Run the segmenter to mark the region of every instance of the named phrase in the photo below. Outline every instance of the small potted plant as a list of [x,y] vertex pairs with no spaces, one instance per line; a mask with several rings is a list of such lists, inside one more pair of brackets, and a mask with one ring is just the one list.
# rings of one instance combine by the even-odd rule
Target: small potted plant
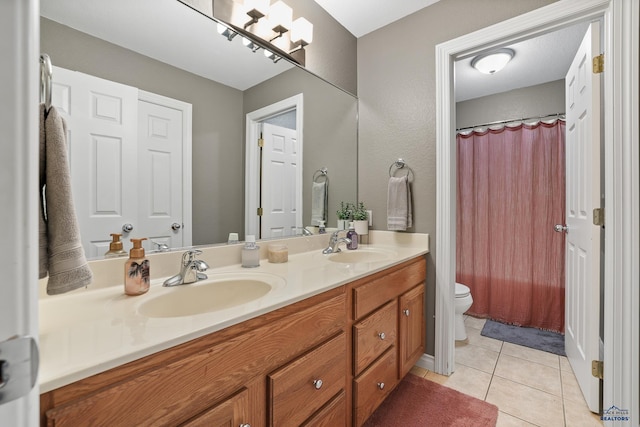
[[351,203],[347,202],[340,202],[340,209],[337,210],[337,226],[338,230],[347,230],[348,223],[351,219],[353,207]]
[[358,235],[364,235],[368,234],[368,213],[366,208],[363,202],[358,202],[357,205],[354,205],[353,210],[352,217],[355,230]]

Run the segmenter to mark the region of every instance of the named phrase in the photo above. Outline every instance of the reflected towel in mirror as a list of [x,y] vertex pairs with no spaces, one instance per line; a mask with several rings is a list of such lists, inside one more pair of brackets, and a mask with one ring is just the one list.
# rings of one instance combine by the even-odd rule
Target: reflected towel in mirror
[[312,187],[312,198],[311,221],[311,226],[318,226],[320,221],[326,221],[327,200],[328,198],[326,182],[313,182]]

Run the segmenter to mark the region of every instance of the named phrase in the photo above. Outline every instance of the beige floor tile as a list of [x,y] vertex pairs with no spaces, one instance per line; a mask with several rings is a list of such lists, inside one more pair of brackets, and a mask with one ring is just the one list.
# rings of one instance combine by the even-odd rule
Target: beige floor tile
[[494,370],[499,354],[498,352],[490,350],[486,348],[468,344],[455,348],[455,358],[456,364],[460,364],[477,369],[492,374]]
[[470,316],[466,316],[465,319],[465,326],[468,328],[476,329],[481,331],[485,324],[487,319],[483,319],[477,318]]
[[496,427],[524,427],[535,426],[535,425],[501,411],[499,411]]
[[560,362],[560,368],[561,370],[565,370],[572,371],[572,369],[567,357],[563,356],[559,356]]
[[563,397],[566,400],[570,400],[577,403],[586,404],[583,395],[576,378],[572,370],[567,371],[565,370],[561,370],[561,377]]
[[500,352],[503,345],[503,341],[502,341],[487,337],[481,335],[481,329],[467,328],[467,338],[468,344],[475,345],[489,349],[496,352]]
[[495,375],[554,395],[558,397],[562,397],[562,390],[559,369],[511,356],[501,353],[495,371]]
[[600,416],[589,411],[588,407],[584,401],[580,402],[576,402],[565,399],[564,404],[566,427],[596,427],[603,426],[603,422],[601,421]]
[[545,365],[558,369],[560,369],[559,360],[560,356],[547,352],[518,345],[511,343],[505,342],[501,353],[527,360]]
[[498,406],[499,410],[512,416],[526,421],[539,426],[550,427],[564,427],[563,407],[561,399],[556,396],[506,379],[494,375],[491,383],[486,401]]
[[477,398],[481,400],[485,399],[491,380],[491,374],[459,364],[456,364],[456,370],[452,375],[448,377],[429,372],[426,378],[440,384]]
[[428,370],[418,366],[413,366],[410,371],[410,373],[424,378],[425,377],[426,377],[429,372]]

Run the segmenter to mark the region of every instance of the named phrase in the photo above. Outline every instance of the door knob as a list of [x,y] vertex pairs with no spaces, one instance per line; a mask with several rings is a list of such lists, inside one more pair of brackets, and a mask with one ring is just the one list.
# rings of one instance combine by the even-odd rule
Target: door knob
[[568,227],[565,225],[560,224],[556,224],[554,227],[554,231],[559,232],[563,232],[567,233],[568,231]]
[[122,230],[124,233],[128,233],[132,231],[134,227],[133,226],[132,224],[128,223],[127,223],[122,226]]
[[174,222],[171,226],[172,230],[176,231],[180,229],[181,228],[181,224],[180,224],[176,222]]

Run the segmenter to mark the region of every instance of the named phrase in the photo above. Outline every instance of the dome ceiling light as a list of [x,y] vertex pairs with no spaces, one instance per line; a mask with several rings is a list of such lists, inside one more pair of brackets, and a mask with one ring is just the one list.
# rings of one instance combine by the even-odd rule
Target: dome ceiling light
[[507,64],[513,58],[515,54],[514,50],[507,48],[503,48],[476,56],[471,63],[472,67],[485,74],[493,74],[503,69]]

